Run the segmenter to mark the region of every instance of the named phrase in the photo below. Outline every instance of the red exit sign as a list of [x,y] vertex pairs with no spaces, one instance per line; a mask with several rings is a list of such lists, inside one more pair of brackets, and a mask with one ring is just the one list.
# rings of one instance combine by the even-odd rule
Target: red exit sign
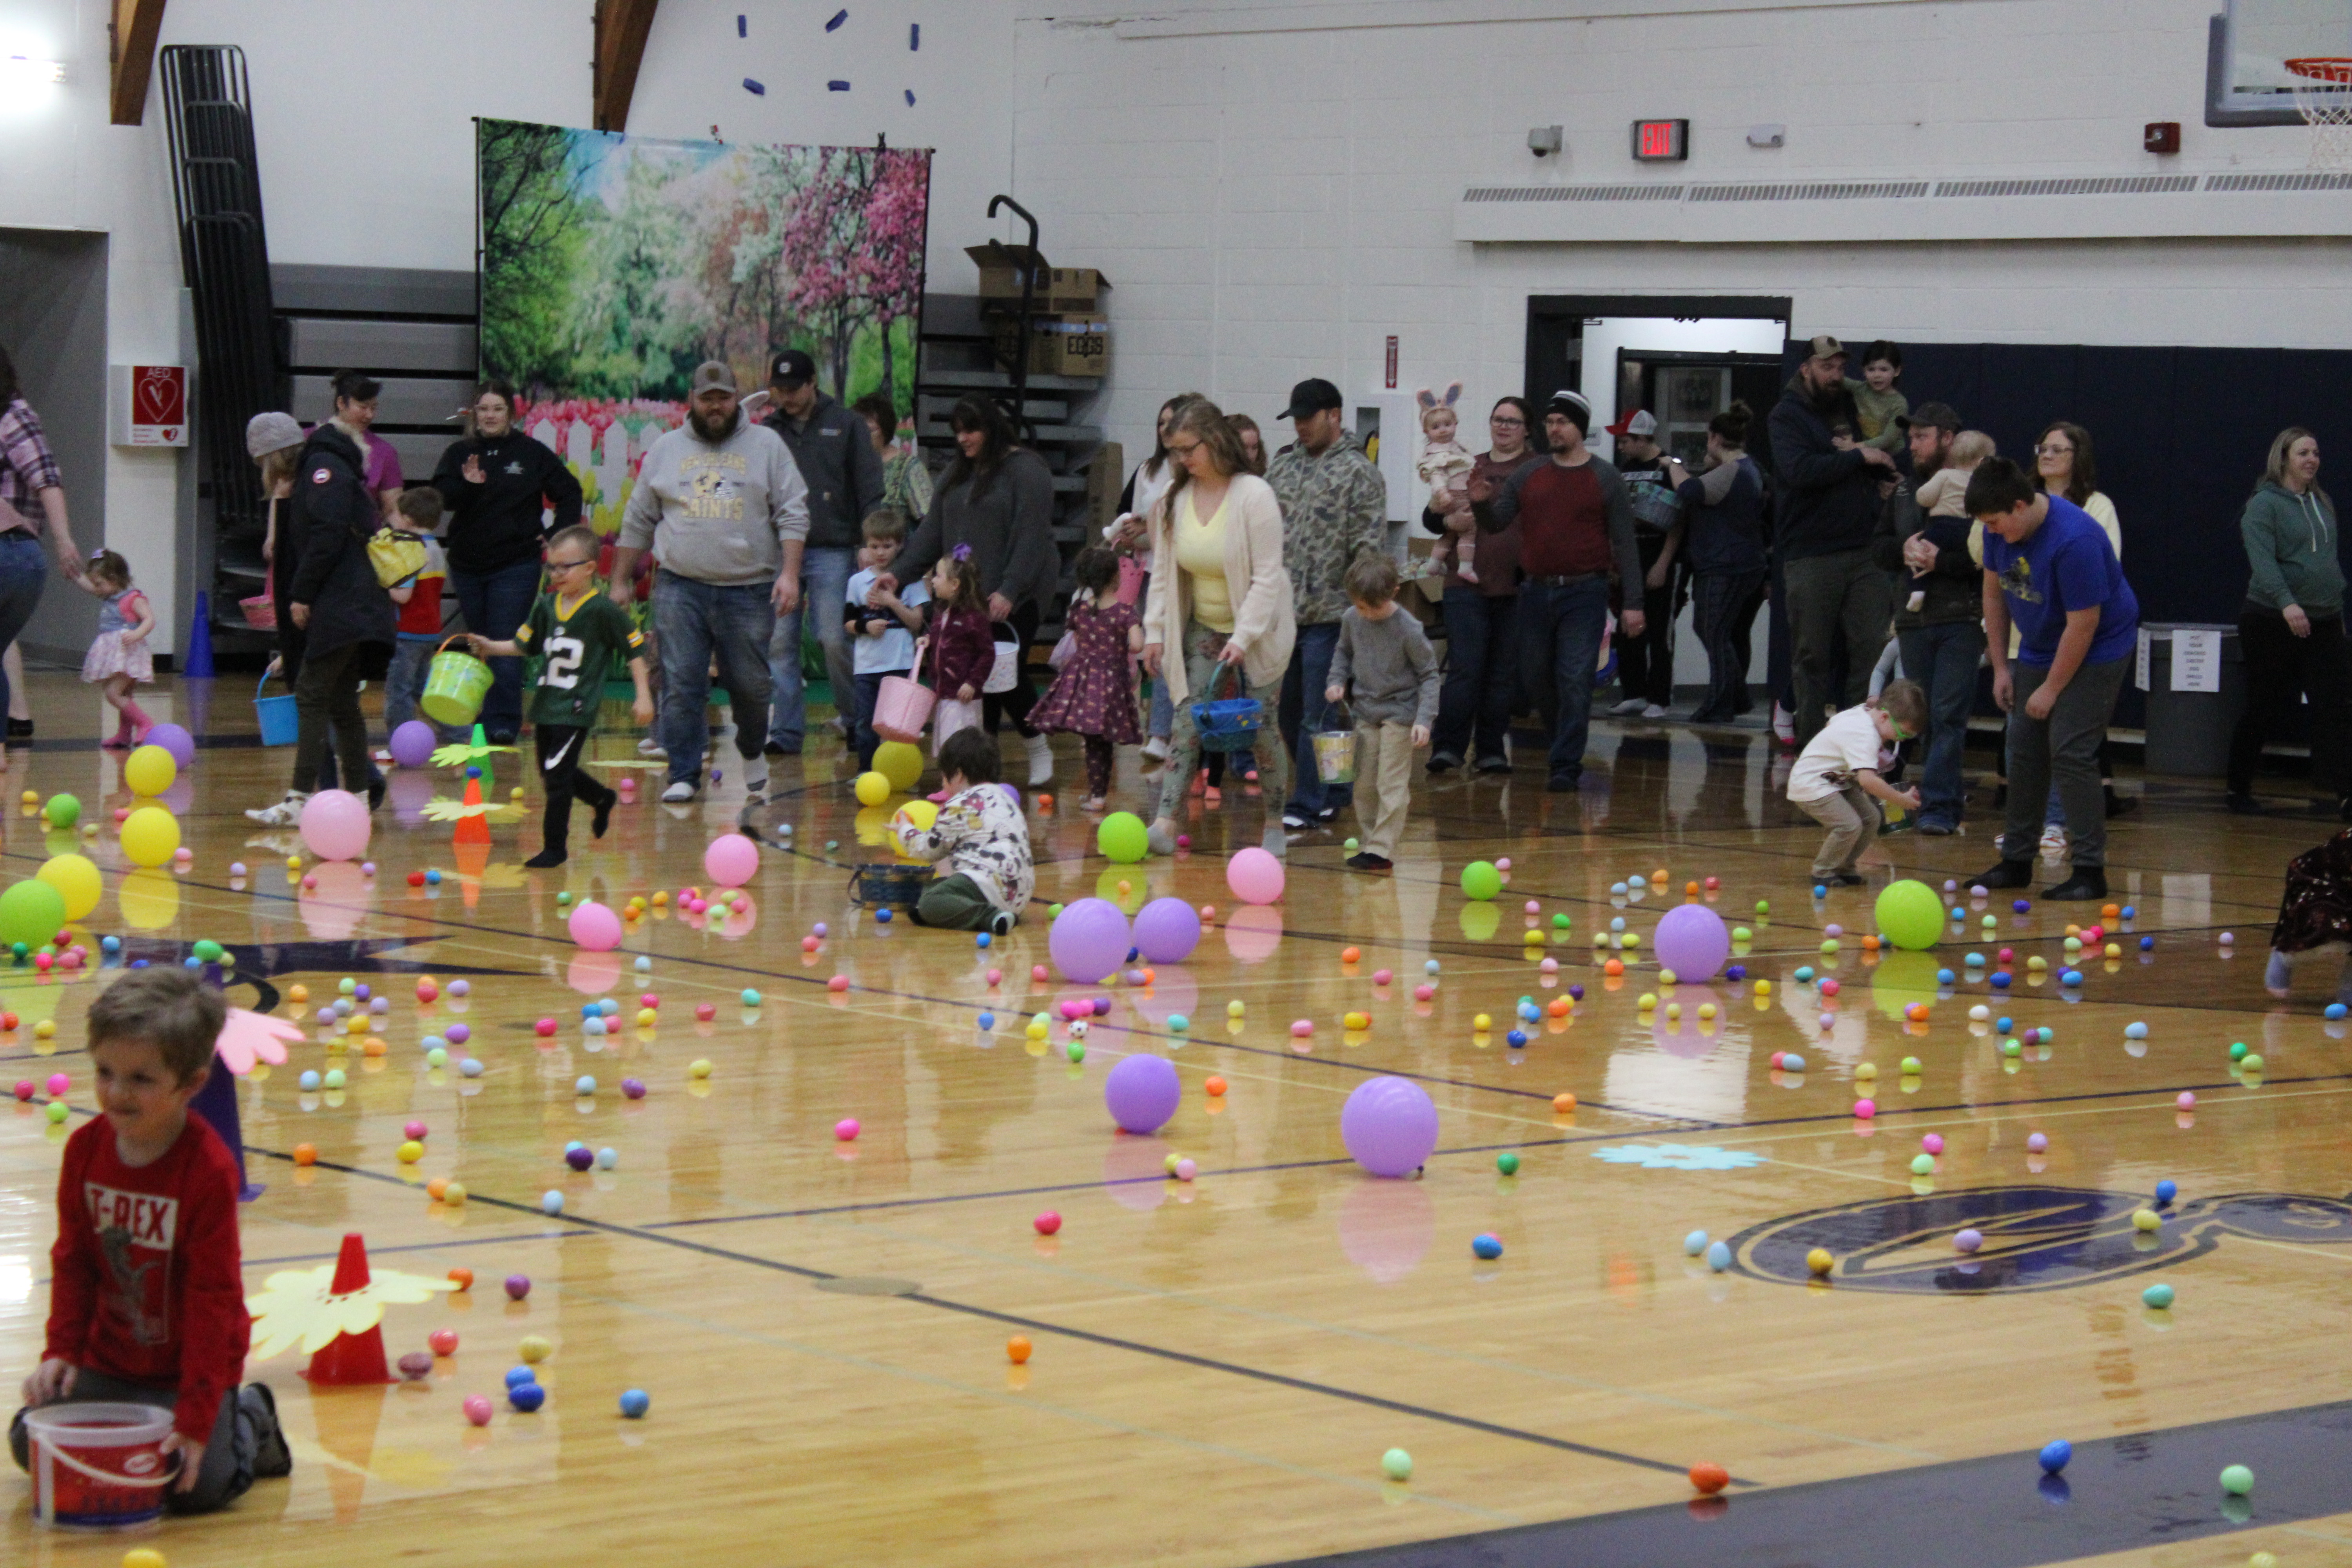
[[1632,148],[1633,159],[1642,162],[1680,162],[1687,159],[1689,121],[1683,119],[1635,121],[1632,127]]

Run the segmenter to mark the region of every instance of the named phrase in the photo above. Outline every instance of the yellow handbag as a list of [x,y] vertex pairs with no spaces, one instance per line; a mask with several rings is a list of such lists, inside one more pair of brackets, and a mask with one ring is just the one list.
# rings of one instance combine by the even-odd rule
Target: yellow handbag
[[425,544],[421,537],[387,526],[376,531],[367,542],[368,554],[379,584],[385,588],[397,586],[415,576],[425,569],[428,559]]

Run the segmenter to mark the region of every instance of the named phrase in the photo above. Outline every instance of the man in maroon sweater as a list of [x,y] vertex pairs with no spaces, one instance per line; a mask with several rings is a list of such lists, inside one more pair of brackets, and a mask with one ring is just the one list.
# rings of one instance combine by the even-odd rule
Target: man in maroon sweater
[[[238,1166],[217,1133],[187,1108],[207,1076],[226,1011],[218,994],[177,967],[141,969],[116,981],[89,1005],[88,1031],[101,1113],[67,1139],[58,1187],[58,1234],[52,1250],[52,1300],[42,1361],[23,1388],[27,1407],[101,1400],[152,1405],[173,1411],[173,1429],[163,1447],[182,1467],[161,1502],[174,1513],[221,1509],[261,1477],[288,1475],[291,1462],[267,1385],[236,1386],[250,1343],[236,1227]],[[15,1461],[26,1467],[29,1446],[21,1410],[8,1433]]]
[[[1596,666],[1609,607],[1612,570],[1620,582],[1640,583],[1641,568],[1629,493],[1616,469],[1584,446],[1591,417],[1590,405],[1576,392],[1559,391],[1546,405],[1544,422],[1551,454],[1549,463],[1528,463],[1498,486],[1474,476],[1468,492],[1481,531],[1500,532],[1517,521],[1520,528],[1518,627],[1524,679],[1551,734],[1548,790],[1572,793],[1580,783]],[[1619,618],[1624,635],[1638,637],[1645,627],[1638,589]]]

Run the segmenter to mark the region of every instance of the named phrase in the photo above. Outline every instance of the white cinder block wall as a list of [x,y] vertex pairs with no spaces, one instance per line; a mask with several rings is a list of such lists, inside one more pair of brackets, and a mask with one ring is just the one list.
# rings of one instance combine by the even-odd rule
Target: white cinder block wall
[[[667,0],[655,25],[629,123],[638,133],[753,140],[933,146],[931,287],[964,290],[988,196],[1009,191],[1039,214],[1051,256],[1111,275],[1115,345],[1106,423],[1133,451],[1164,396],[1192,387],[1265,418],[1302,374],[1369,389],[1395,333],[1404,388],[1460,376],[1475,404],[1520,385],[1529,293],[1673,292],[1788,295],[1798,331],[1864,338],[2352,347],[2343,238],[2068,241],[2063,200],[2006,243],[1474,245],[1454,239],[1454,205],[1470,184],[1647,178],[1627,155],[1627,124],[1639,115],[1692,120],[1691,178],[1914,177],[2300,169],[2306,154],[2300,130],[2212,131],[2201,125],[2207,0]],[[281,260],[465,268],[473,263],[471,115],[587,122],[591,39],[588,0],[375,0],[296,16],[272,0],[172,0],[163,41],[241,44],[251,63],[273,256]],[[160,89],[142,128],[107,126],[105,0],[0,0],[0,50],[66,60],[67,84],[0,102],[0,225],[108,231],[112,358],[166,357],[176,349],[177,271]],[[107,539],[135,549],[169,542],[174,458],[118,450],[109,457]],[[2185,153],[2162,160],[2138,151],[2147,120],[2182,121]],[[1524,148],[1529,126],[1563,124],[1567,153],[1538,163]],[[1786,124],[1784,149],[1748,149],[1746,128]]]

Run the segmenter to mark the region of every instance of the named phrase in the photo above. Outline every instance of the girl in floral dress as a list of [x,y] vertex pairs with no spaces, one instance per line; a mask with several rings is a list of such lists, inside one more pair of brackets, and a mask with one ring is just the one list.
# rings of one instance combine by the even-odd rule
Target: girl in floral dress
[[1074,649],[1034,714],[1032,723],[1049,732],[1076,732],[1083,738],[1088,793],[1080,808],[1090,813],[1105,810],[1117,745],[1140,743],[1143,738],[1137,714],[1132,658],[1142,650],[1142,632],[1135,606],[1119,602],[1118,555],[1100,545],[1081,551],[1072,568],[1079,593],[1073,595],[1066,620]]

